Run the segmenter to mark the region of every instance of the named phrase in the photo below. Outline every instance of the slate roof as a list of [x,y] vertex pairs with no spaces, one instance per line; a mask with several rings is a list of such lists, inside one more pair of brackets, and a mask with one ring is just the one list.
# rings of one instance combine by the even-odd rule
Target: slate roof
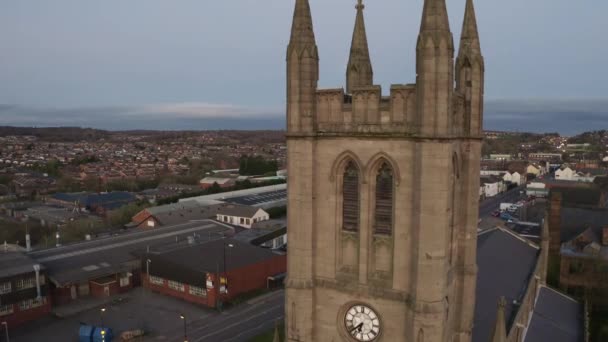
[[[224,247],[226,254],[226,270],[228,271],[259,263],[278,256],[278,254],[266,249],[259,247],[235,239],[227,238],[212,241],[201,244],[197,244],[158,254],[146,254],[142,259],[142,267],[144,267],[144,260],[150,259],[150,274],[198,286],[204,286],[204,273],[224,272]],[[234,247],[227,247],[230,243]]]
[[254,223],[251,229],[245,229],[234,236],[234,238],[255,245],[260,245],[279,236],[286,234],[287,229],[286,226],[286,220],[283,219],[279,220],[276,219],[272,220],[267,220]]
[[602,208],[590,209],[592,208],[564,208],[563,206],[561,213],[561,242],[566,242],[571,240],[580,234],[588,228],[590,228],[599,235],[602,228],[608,226],[608,209]]
[[254,216],[260,209],[256,207],[234,204],[230,204],[220,208],[217,213],[223,215],[239,217],[243,217],[250,218]]
[[539,342],[543,341],[560,342],[580,342],[584,341],[584,308],[582,304],[550,288],[544,286],[541,287],[536,301],[534,310],[525,338],[524,342]]
[[510,327],[513,319],[517,312],[518,307],[513,304],[513,300],[520,301],[525,294],[528,283],[536,265],[539,253],[538,247],[530,242],[505,229],[497,228],[479,234],[477,244],[477,256],[478,272],[474,324],[472,342],[486,342],[490,340],[492,330],[495,325],[496,307],[500,297],[504,296],[507,301],[505,312],[507,331]]
[[215,219],[218,212],[221,207],[226,206],[226,204],[219,204],[205,205],[195,201],[185,201],[156,207],[152,207],[145,210],[157,219],[162,226],[180,224],[192,221],[212,218]]
[[552,191],[556,191],[562,193],[562,207],[576,207],[589,206],[591,207],[598,206],[600,201],[601,195],[601,191],[597,186],[593,186],[591,182],[582,186],[565,187],[553,188]]
[[[33,266],[37,263],[26,255],[22,253],[18,252],[0,252],[0,278],[9,278],[15,276],[34,272]],[[44,266],[41,265],[39,269],[44,270]]]

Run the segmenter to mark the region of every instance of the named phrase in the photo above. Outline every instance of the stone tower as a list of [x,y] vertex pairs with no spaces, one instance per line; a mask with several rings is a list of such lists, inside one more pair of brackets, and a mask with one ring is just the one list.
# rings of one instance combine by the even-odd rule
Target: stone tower
[[383,96],[381,86],[373,84],[373,74],[363,16],[364,5],[358,0],[351,50],[346,73],[346,88],[317,89],[319,59],[308,0],[296,0],[291,37],[287,52],[288,236],[288,277],[286,281],[286,335],[289,341],[471,341],[476,277],[476,240],[483,103],[483,81],[484,69],[472,0],[467,0],[458,58],[454,64],[454,45],[444,0],[425,0],[417,47],[417,83],[391,85],[389,96]]

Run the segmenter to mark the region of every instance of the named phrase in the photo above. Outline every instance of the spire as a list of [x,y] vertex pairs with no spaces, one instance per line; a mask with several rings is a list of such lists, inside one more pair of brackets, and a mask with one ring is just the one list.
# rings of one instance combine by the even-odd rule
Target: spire
[[477,53],[481,53],[477,24],[475,11],[473,3],[473,0],[467,0],[466,5],[461,36],[460,47],[459,52],[461,53],[467,50],[471,52]]
[[296,47],[303,48],[309,45],[316,46],[311,13],[309,2],[308,0],[296,0],[292,25],[290,43],[289,45]]
[[495,326],[491,338],[491,342],[505,342],[506,340],[505,314],[506,301],[504,297],[500,297],[498,303],[498,307]]
[[370,58],[364,19],[363,12],[364,6],[361,0],[356,0],[359,2],[356,6],[357,11],[354,29],[352,38],[350,54],[347,69],[347,92],[351,93],[354,88],[364,86],[369,86],[373,85],[373,71]]
[[445,0],[425,0],[424,4],[422,21],[420,31],[450,31],[447,10]]

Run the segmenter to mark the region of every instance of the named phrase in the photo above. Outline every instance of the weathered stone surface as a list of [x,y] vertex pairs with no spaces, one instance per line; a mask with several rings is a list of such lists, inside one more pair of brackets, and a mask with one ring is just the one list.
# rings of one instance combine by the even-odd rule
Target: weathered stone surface
[[[381,319],[381,334],[374,341],[470,341],[473,316],[476,273],[476,248],[483,89],[483,61],[480,50],[470,44],[458,54],[463,63],[455,65],[462,84],[454,88],[454,48],[444,0],[426,0],[417,50],[418,84],[391,85],[390,96],[383,97],[381,87],[373,84],[362,11],[364,5],[359,1],[348,71],[354,62],[369,64],[369,73],[350,75],[347,79],[347,93],[342,89],[317,90],[318,58],[308,0],[296,0],[293,29],[287,57],[288,203],[288,272],[286,304],[286,331],[289,341],[351,341],[344,327],[344,315],[352,303],[362,303],[374,309]],[[356,232],[342,230],[342,182],[345,166],[350,163],[356,165],[359,173],[359,226]],[[388,235],[375,234],[376,186],[377,172],[386,164],[392,172],[392,233]],[[473,7],[469,0],[465,14],[466,39],[478,42]]]

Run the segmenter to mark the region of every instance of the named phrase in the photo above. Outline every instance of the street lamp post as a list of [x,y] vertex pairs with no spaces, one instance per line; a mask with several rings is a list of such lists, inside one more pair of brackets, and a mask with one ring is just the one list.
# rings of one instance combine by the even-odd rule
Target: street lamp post
[[148,280],[148,288],[150,285],[150,275],[149,268],[151,261],[152,260],[148,259],[146,261],[146,272]]
[[9,342],[10,342],[8,328],[8,323],[4,321],[0,323],[2,324],[0,325],[4,326],[5,330],[6,341]]
[[104,312],[105,314],[106,308],[101,308],[100,311],[100,316],[101,326],[102,328],[104,327],[103,316]]
[[187,325],[186,318],[184,314],[180,314],[180,318],[183,320],[184,324],[184,342],[188,342],[187,333]]

